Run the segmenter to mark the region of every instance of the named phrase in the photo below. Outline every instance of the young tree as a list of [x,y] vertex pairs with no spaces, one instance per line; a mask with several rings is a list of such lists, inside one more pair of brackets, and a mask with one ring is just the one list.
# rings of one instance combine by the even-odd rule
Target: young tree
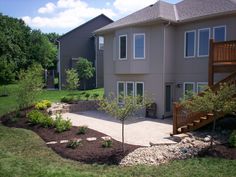
[[126,120],[132,116],[138,111],[144,108],[149,105],[150,101],[146,98],[138,96],[136,97],[130,96],[126,96],[122,97],[124,104],[118,104],[118,100],[120,100],[120,99],[115,97],[111,94],[108,98],[105,98],[99,102],[99,109],[104,111],[113,117],[121,121],[122,131],[122,149],[123,153],[125,151],[124,144],[124,125]]
[[38,64],[34,64],[25,71],[20,71],[19,76],[18,86],[17,95],[17,102],[19,106],[20,109],[27,107],[32,105],[36,100],[37,95],[39,94],[43,87],[43,70],[42,66]]
[[86,81],[91,78],[93,77],[95,70],[96,69],[92,66],[92,62],[91,62],[84,58],[80,57],[78,62],[77,63],[77,69],[79,77],[80,80],[82,81],[84,90],[86,90]]
[[77,71],[74,69],[69,69],[71,70],[67,70],[66,73],[66,80],[67,84],[66,87],[68,90],[72,90],[72,91],[77,89],[79,86],[79,79]]

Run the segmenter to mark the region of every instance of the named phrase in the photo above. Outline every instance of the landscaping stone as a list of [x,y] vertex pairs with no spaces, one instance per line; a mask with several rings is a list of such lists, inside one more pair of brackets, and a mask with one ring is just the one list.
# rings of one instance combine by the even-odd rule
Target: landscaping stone
[[50,145],[57,144],[59,142],[55,141],[50,141],[52,142],[48,142],[45,144]]
[[70,141],[68,140],[61,140],[60,142],[61,144],[68,143]]
[[178,135],[173,135],[172,138],[174,141],[179,142],[183,140],[185,138],[190,136],[187,134],[176,134]]
[[102,138],[102,139],[106,141],[107,140],[111,140],[111,137],[109,136],[100,137]]
[[211,141],[211,137],[212,136],[208,135],[204,138],[204,142],[210,142]]
[[96,141],[98,139],[95,137],[88,137],[90,138],[86,138],[86,140],[91,142],[92,141]]

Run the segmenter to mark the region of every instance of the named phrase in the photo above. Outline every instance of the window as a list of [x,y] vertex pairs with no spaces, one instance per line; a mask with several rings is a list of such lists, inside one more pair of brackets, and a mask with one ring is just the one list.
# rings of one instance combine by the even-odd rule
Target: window
[[122,60],[128,59],[127,58],[127,35],[122,35],[120,36],[119,37],[119,59]]
[[221,26],[217,27],[214,27],[213,30],[213,34],[215,42],[221,42],[226,40],[226,26]]
[[141,103],[144,95],[144,83],[142,82],[137,82],[135,83],[136,87],[135,85],[136,89],[135,87],[136,91],[135,92],[136,96],[141,97],[141,99],[139,103]]
[[129,96],[134,96],[134,82],[126,82],[126,95]]
[[125,89],[125,82],[119,82],[121,81],[117,82],[117,91],[118,103],[123,104],[124,103]]
[[104,37],[103,36],[99,36],[99,50],[103,50],[104,48]]
[[185,32],[185,47],[184,54],[185,58],[188,58],[195,57],[195,43],[196,35],[196,31],[189,31]]
[[145,34],[141,33],[143,34],[134,34],[134,38],[133,42],[134,44],[133,43],[134,47],[133,45],[134,49],[134,59],[144,59],[145,57]]
[[197,93],[203,92],[206,88],[207,90],[208,83],[206,82],[198,82],[197,85]]
[[209,48],[210,32],[210,28],[205,28],[207,29],[200,29],[198,32],[198,57],[205,57],[209,55]]
[[193,82],[185,82],[184,85],[184,95],[186,95],[187,93],[187,95],[191,92],[195,92],[195,83]]

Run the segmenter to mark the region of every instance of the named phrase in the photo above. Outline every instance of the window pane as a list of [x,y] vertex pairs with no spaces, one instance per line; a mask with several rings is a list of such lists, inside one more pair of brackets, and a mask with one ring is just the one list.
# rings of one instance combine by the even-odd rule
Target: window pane
[[194,84],[188,83],[186,83],[185,86],[185,94],[188,94],[188,92],[194,92]]
[[132,83],[127,83],[127,96],[133,96],[134,94],[134,84]]
[[104,37],[100,36],[99,37],[99,50],[103,50],[104,44]]
[[195,41],[195,32],[187,32],[186,35],[186,42],[185,40],[186,46],[186,54],[185,52],[186,57],[194,56]]
[[144,58],[144,35],[135,35],[135,58]]
[[124,87],[124,83],[118,83],[118,101],[119,103],[123,103],[124,101],[124,90],[125,92]]
[[204,29],[206,30],[200,30],[199,33],[199,56],[207,56],[209,52],[209,29]]
[[217,28],[214,28],[214,40],[217,42],[221,42],[226,40],[225,37],[225,27],[221,27]]
[[207,84],[206,84],[200,83],[202,84],[198,84],[197,88],[198,87],[197,89],[198,93],[202,92],[207,88]]
[[126,58],[126,36],[121,36],[120,39],[120,57],[121,59]]
[[136,86],[136,96],[140,97],[140,100],[137,100],[138,103],[140,103],[144,100],[143,99],[144,94],[143,96],[144,90],[143,83],[137,83]]

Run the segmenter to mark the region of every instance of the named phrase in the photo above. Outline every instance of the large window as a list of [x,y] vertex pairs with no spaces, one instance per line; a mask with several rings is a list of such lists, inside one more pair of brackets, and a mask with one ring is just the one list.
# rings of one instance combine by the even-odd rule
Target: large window
[[139,34],[134,34],[134,59],[144,59],[145,57],[145,34],[141,33],[137,33]]
[[195,43],[196,35],[196,31],[189,31],[185,32],[185,47],[184,54],[185,58],[188,58],[195,57]]
[[126,82],[126,95],[129,96],[134,96],[134,82]]
[[117,82],[117,92],[118,102],[119,104],[123,104],[124,103],[125,89],[125,82],[119,82],[121,81]]
[[209,48],[210,32],[210,28],[205,28],[207,29],[200,29],[198,32],[198,56],[201,57],[205,57],[209,55]]
[[128,59],[127,58],[127,35],[122,35],[120,36],[119,37],[119,59],[122,60]]
[[215,42],[221,42],[226,40],[226,26],[221,26],[217,27],[214,27],[213,29],[213,33]]
[[142,82],[136,82],[135,84],[135,88],[136,92],[135,90],[135,96],[140,97],[140,101],[137,102],[141,103],[143,101],[144,93],[144,83]]
[[195,83],[193,82],[185,82],[184,85],[184,95],[187,95],[192,92],[192,93],[195,92]]
[[197,93],[203,92],[203,91],[207,89],[208,83],[206,82],[198,82],[197,85]]
[[103,50],[104,48],[104,37],[103,36],[99,36],[99,50]]

